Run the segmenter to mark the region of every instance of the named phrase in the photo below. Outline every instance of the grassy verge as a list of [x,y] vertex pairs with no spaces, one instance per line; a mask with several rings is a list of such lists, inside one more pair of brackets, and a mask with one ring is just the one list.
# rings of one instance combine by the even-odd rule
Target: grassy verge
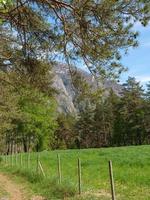
[[55,179],[44,178],[40,176],[39,176],[31,171],[31,172],[24,169],[25,170],[21,170],[18,168],[14,168],[2,165],[1,164],[0,171],[3,173],[11,177],[12,180],[20,184],[21,182],[25,187],[25,189],[29,196],[35,195],[42,196],[46,198],[46,200],[58,199],[62,199],[73,196],[75,195],[75,191],[73,187],[67,183],[63,182],[62,183],[60,186]]
[[[111,199],[110,194],[106,194],[105,191],[101,192],[97,192],[93,191],[84,192],[80,195],[79,196],[73,187],[74,186],[67,184],[69,183],[64,182],[63,181],[61,185],[58,184],[56,180],[50,180],[46,178],[46,179],[33,173],[29,173],[29,172],[24,170],[21,171],[17,169],[8,167],[1,166],[0,168],[0,172],[8,176],[15,182],[24,186],[24,191],[25,189],[26,195],[30,200],[31,196],[41,196],[46,200],[63,200],[61,199],[68,200],[100,200],[98,199],[105,200],[109,200]],[[0,198],[2,197],[6,197],[8,196],[6,192],[0,188]],[[95,192],[94,193],[94,194],[91,193]]]
[[9,195],[5,190],[4,188],[0,186],[0,199],[5,198],[3,197],[8,197]]
[[[20,154],[17,158],[17,165],[10,167],[5,168],[1,167],[1,170],[7,171],[7,173],[15,174],[19,175],[28,181],[29,187],[36,193],[44,196],[48,199],[69,199],[74,200],[79,199],[94,200],[98,199],[105,200],[111,200],[110,189],[108,167],[108,161],[112,159],[113,167],[117,200],[138,200],[136,199],[145,200],[150,200],[150,158],[149,160],[150,152],[150,146],[137,146],[135,147],[105,148],[97,149],[75,150],[49,151],[45,151],[40,153],[40,159],[47,178],[42,178],[41,176],[37,176],[36,171],[36,160],[37,154],[33,153],[30,156],[30,164],[28,167],[27,160],[28,154],[22,154],[22,158],[23,162],[22,168],[20,170]],[[77,195],[78,184],[77,169],[77,159],[79,156],[81,158],[82,170],[82,196]],[[62,185],[58,184],[58,177],[57,154],[59,154],[61,159]],[[16,156],[13,159],[13,165],[16,161]],[[10,158],[9,160],[10,164],[11,162]]]

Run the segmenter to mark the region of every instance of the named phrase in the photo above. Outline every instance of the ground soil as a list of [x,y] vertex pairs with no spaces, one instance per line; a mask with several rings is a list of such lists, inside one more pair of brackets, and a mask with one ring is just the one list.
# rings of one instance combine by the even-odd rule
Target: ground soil
[[20,185],[12,180],[11,178],[6,175],[2,174],[0,174],[0,187],[4,189],[6,191],[7,195],[5,195],[2,197],[0,197],[0,200],[45,200],[42,197],[38,196],[29,197],[27,194],[27,191],[25,191],[25,187],[22,185]]

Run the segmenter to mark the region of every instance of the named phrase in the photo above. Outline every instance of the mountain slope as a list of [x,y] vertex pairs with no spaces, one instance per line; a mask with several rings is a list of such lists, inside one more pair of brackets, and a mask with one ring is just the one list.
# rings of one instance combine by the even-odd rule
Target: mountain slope
[[[60,112],[71,113],[76,113],[77,111],[77,109],[74,104],[75,90],[72,84],[71,76],[69,70],[67,66],[63,64],[59,64],[54,67],[54,80],[53,87],[57,89],[58,93],[56,97],[57,101],[59,105],[59,110]],[[116,81],[111,81],[107,80],[103,83],[105,84],[99,83],[99,86],[104,88],[106,91],[106,96],[108,92],[111,88],[117,95],[121,95],[122,89],[123,87],[115,82]],[[77,69],[77,70],[84,78],[90,85],[92,85],[93,90],[96,89],[97,85],[97,83],[94,77],[89,73],[85,71],[80,68]]]

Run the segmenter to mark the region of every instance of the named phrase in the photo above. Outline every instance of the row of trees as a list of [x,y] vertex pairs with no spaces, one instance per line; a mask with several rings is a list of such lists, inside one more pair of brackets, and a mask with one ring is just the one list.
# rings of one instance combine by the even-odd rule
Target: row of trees
[[[80,76],[73,77],[73,83],[77,93],[75,100],[79,113],[78,119],[73,116],[58,116],[55,95],[57,91],[53,89],[52,84],[53,80],[52,67],[58,60],[62,59],[68,66],[72,75],[71,65],[82,63],[86,65],[91,73],[103,77],[116,78],[124,69],[120,62],[121,55],[120,50],[127,52],[128,48],[137,46],[137,39],[138,33],[132,29],[136,21],[146,26],[150,19],[150,5],[149,1],[141,0],[132,0],[128,1],[120,0],[119,1],[109,0],[96,1],[90,0],[81,1],[75,0],[49,0],[45,1],[37,0],[0,0],[0,86],[0,148],[7,153],[11,153],[14,151],[21,151],[36,150],[48,148],[57,148],[61,146],[67,147],[84,146],[82,147],[97,146],[95,136],[97,134],[99,145],[108,145],[108,137],[112,137],[112,124],[110,121],[116,118],[112,115],[106,115],[107,109],[107,98],[102,98],[103,94],[102,88],[91,93],[90,86],[80,80]],[[99,134],[93,131],[100,127],[102,127]],[[80,124],[84,124],[85,130]],[[144,106],[145,112],[148,110]],[[102,115],[97,113],[102,111]],[[89,132],[89,135],[83,131]]]
[[14,74],[10,73],[9,79],[5,77],[5,73],[1,72],[0,76],[3,80],[0,88],[1,92],[0,105],[1,116],[0,121],[1,149],[5,150],[6,153],[18,152],[25,151],[25,152],[33,150],[38,151],[43,149],[72,148],[82,148],[99,147],[114,146],[133,145],[150,144],[150,84],[147,84],[147,89],[145,92],[137,81],[133,78],[129,78],[122,88],[122,92],[119,97],[112,89],[106,93],[104,89],[93,90],[85,80],[75,79],[80,86],[78,89],[78,84],[74,84],[74,85],[78,91],[74,100],[76,106],[78,110],[77,114],[69,113],[58,113],[56,100],[53,96],[49,96],[33,87],[26,85],[15,85],[18,87],[10,86],[7,82],[11,80],[18,83]]
[[38,86],[34,87],[34,84],[28,83],[27,80],[20,80],[15,72],[9,72],[9,76],[4,73],[6,72],[0,71],[0,77],[1,81],[0,88],[1,93],[0,98],[0,127],[1,149],[5,150],[5,152],[9,153],[21,151],[38,150],[51,146],[51,144],[53,137],[54,131],[57,125],[56,120],[57,117],[56,112],[57,106],[56,101],[52,95],[52,92],[48,91],[46,93],[42,92]]
[[[66,147],[69,148],[73,147],[82,148],[97,147],[114,146],[133,145],[150,144],[150,84],[147,84],[147,89],[145,92],[137,81],[133,78],[129,78],[122,88],[122,92],[121,96],[116,95],[111,89],[107,97],[101,90],[101,97],[95,93],[100,93],[100,91],[94,92],[94,101],[92,95],[84,97],[82,92],[82,100],[87,102],[87,97],[90,103],[84,107],[82,107],[83,109],[79,114],[77,118],[72,120],[69,116],[66,117],[62,116],[59,125],[59,130],[57,130],[57,141],[62,142],[62,147]],[[87,93],[87,87],[86,90]]]

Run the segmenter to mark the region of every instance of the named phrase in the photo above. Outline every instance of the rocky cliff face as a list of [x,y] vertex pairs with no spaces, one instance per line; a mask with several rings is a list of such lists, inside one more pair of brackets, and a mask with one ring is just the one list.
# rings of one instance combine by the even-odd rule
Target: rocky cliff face
[[[77,111],[77,110],[74,104],[75,91],[73,87],[69,70],[66,65],[60,64],[59,64],[54,67],[54,82],[53,84],[56,89],[57,89],[58,93],[56,98],[59,105],[59,112],[72,113],[76,113]],[[104,84],[99,83],[102,87],[106,89],[106,94],[109,89],[113,89],[114,92],[118,95],[120,95],[122,91],[122,86],[113,81],[110,81],[106,80]],[[80,72],[87,82],[93,86],[93,88],[96,88],[97,83],[94,77],[89,73],[81,69],[78,69],[79,73]]]
[[66,113],[76,113],[76,109],[73,103],[73,95],[74,97],[73,91],[71,87],[71,84],[69,79],[68,81],[68,76],[62,78],[60,75],[61,74],[56,74],[54,78],[54,87],[57,89],[58,93],[56,97],[59,107],[59,111],[62,112],[62,111]]

